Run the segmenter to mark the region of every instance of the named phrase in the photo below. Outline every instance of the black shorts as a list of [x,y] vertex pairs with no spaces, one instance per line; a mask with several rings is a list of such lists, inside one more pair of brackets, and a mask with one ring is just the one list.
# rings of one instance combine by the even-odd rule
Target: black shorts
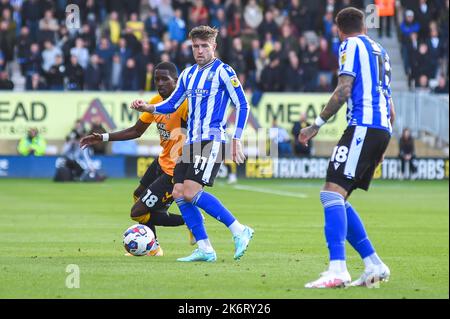
[[215,178],[219,170],[225,155],[225,143],[214,141],[204,141],[185,145],[183,146],[182,155],[178,160],[174,170],[174,183],[182,183],[186,180],[192,180],[204,186],[212,186]]
[[149,209],[151,211],[166,211],[172,203],[173,201],[172,193],[173,189],[173,177],[169,175],[164,172],[159,164],[158,158],[156,158],[148,168],[146,172],[142,178],[140,182],[146,188],[144,192],[140,195],[139,201],[143,202]]
[[379,163],[390,141],[390,136],[389,132],[379,129],[369,128],[361,126],[350,126],[345,131],[337,145],[333,150],[328,167],[326,181],[337,184],[342,187],[350,194],[354,189],[359,188],[368,190],[371,181],[375,170]]

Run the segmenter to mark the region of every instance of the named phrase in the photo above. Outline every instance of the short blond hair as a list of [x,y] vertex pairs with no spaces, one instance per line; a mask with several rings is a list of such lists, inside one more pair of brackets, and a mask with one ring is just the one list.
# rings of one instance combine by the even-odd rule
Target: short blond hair
[[204,25],[203,25],[195,27],[191,30],[189,34],[189,38],[192,40],[197,38],[203,40],[216,42],[216,38],[219,32],[216,28]]

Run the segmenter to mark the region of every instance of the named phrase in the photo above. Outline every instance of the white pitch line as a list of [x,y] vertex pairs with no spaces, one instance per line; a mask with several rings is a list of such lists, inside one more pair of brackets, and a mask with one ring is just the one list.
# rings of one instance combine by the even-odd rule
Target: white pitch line
[[234,189],[251,191],[255,192],[264,193],[289,197],[302,198],[307,198],[308,196],[307,194],[301,193],[288,192],[275,190],[271,190],[249,186],[243,185],[234,185],[233,187]]

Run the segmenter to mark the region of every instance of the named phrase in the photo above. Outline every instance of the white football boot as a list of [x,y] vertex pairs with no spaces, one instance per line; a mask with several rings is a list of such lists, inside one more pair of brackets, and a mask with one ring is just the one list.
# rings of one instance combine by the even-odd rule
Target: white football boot
[[344,288],[351,283],[351,277],[348,271],[340,272],[336,272],[327,270],[319,275],[321,276],[317,280],[310,282],[305,285],[305,288]]
[[374,265],[367,267],[361,276],[356,280],[351,283],[350,286],[362,286],[370,288],[378,287],[380,282],[388,282],[390,275],[390,271],[388,267],[384,264]]

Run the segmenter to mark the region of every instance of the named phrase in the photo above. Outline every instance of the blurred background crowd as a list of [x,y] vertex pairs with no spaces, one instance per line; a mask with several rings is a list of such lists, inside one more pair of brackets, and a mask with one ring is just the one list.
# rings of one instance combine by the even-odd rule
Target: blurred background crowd
[[[219,30],[217,55],[235,69],[245,89],[251,93],[274,92],[330,92],[335,84],[338,65],[338,48],[340,44],[334,19],[337,12],[348,5],[363,9],[373,1],[353,0],[145,0],[0,0],[0,90],[61,90],[154,91],[153,67],[161,61],[173,61],[180,70],[194,63],[191,51],[191,44],[187,36],[190,28],[207,23]],[[449,0],[375,0],[387,8],[383,11],[377,37],[396,37],[408,88],[434,91],[438,93],[448,93],[448,34]],[[66,23],[66,6],[75,3],[80,9],[81,28],[67,28]]]

